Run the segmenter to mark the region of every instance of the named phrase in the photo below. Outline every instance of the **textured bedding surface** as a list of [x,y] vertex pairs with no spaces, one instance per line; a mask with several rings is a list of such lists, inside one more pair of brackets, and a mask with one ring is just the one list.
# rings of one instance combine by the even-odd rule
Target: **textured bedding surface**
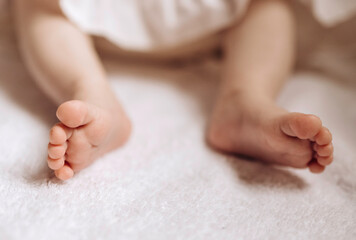
[[104,61],[110,76],[110,83],[132,118],[134,129],[130,142],[123,148],[108,154],[67,182],[58,182],[45,164],[49,127],[55,123],[55,108],[34,84],[21,62],[8,18],[0,17],[0,218],[0,239],[220,239],[356,239],[356,88],[337,79],[310,72],[300,72],[291,77],[279,99],[280,104],[290,110],[318,114],[334,134],[335,161],[322,175],[312,175],[307,171],[269,166],[261,163],[215,152],[208,148],[204,142],[204,131],[219,77],[219,61],[210,58],[199,63],[184,64],[178,67],[128,63],[124,61]]

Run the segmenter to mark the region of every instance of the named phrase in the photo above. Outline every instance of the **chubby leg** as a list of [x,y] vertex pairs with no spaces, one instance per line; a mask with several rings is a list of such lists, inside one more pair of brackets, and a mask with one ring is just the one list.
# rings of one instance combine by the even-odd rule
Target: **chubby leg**
[[110,88],[105,76],[105,72],[92,45],[90,38],[81,32],[62,15],[57,0],[14,0],[14,12],[20,48],[26,64],[33,77],[46,94],[58,105],[57,116],[60,122],[53,127],[50,132],[50,142],[48,148],[48,166],[54,170],[57,177],[63,180],[70,178],[74,173],[88,166],[98,157],[124,144],[130,133],[130,123],[123,110]]
[[286,0],[257,0],[252,3],[244,20],[227,32],[224,48],[226,55],[224,67],[223,83],[213,113],[207,135],[208,142],[214,147],[220,150],[242,154],[269,162],[299,168],[308,167],[314,173],[322,172],[326,166],[332,162],[333,150],[330,131],[322,125],[321,120],[317,116],[298,113],[290,113],[276,105],[275,98],[292,68],[294,59],[294,48],[295,30],[293,14]]

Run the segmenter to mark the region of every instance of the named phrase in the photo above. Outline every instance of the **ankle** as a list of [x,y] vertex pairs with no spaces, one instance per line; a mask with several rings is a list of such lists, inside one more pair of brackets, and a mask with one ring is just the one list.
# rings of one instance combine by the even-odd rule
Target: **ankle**
[[242,109],[248,108],[251,109],[264,107],[265,108],[276,106],[275,99],[267,94],[256,91],[248,91],[244,90],[244,91],[233,89],[234,90],[229,90],[221,93],[217,100],[217,106],[222,105],[221,107],[228,104],[228,105],[232,105],[237,108]]
[[118,101],[118,100],[113,92],[108,88],[104,88],[99,86],[95,89],[93,89],[83,88],[75,92],[71,98],[71,99],[80,100],[94,105],[98,107],[107,109],[111,111],[115,111],[119,106],[121,109],[121,106]]

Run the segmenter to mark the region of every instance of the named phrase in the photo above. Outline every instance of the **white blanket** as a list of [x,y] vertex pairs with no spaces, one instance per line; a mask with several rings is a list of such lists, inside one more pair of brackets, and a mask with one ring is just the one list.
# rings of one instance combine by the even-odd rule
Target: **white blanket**
[[290,79],[279,100],[281,105],[292,111],[300,111],[319,115],[334,134],[335,161],[322,175],[314,175],[305,170],[279,168],[215,152],[204,144],[204,130],[218,80],[219,61],[209,59],[200,63],[177,67],[129,64],[123,61],[105,61],[109,72],[111,85],[126,107],[134,125],[133,137],[126,146],[102,158],[67,182],[57,181],[45,164],[49,128],[55,121],[55,107],[33,83],[21,62],[8,19],[2,19],[0,27],[0,240],[22,239],[236,239],[356,239],[356,91],[354,87],[314,73],[298,72]]

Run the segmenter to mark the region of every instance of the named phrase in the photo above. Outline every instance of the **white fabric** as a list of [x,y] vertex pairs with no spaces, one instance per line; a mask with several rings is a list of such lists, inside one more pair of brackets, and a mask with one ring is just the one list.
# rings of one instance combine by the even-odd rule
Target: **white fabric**
[[134,129],[132,139],[127,146],[104,157],[66,183],[57,182],[45,165],[48,130],[55,121],[55,108],[35,86],[21,63],[8,20],[0,21],[0,239],[12,240],[73,239],[205,239],[356,239],[356,130],[356,89],[334,79],[310,73],[299,73],[293,76],[280,97],[280,103],[290,110],[318,114],[334,134],[335,162],[322,175],[312,175],[308,171],[273,167],[214,152],[205,145],[203,139],[204,130],[213,95],[216,90],[219,66],[218,62],[209,60],[197,65],[173,68],[148,65],[130,65],[124,62],[106,62],[112,87],[121,99],[133,121]]
[[97,35],[106,37],[119,46],[126,49],[144,51],[168,48],[174,46],[184,44],[211,34],[224,28],[241,15],[245,8],[247,0],[232,0],[228,1],[214,0],[135,0],[131,1],[123,0],[82,0],[62,0],[60,1],[63,12],[84,31]]
[[[218,0],[133,0],[129,1],[125,0],[60,0],[62,10],[67,16],[83,30],[92,34],[105,37],[120,47],[128,50],[143,51],[150,51],[170,48],[186,44],[190,42],[198,40],[218,32],[228,27],[242,17],[246,10],[250,0],[228,0],[224,1]],[[299,0],[310,6],[315,16],[320,22],[326,26],[334,26],[350,18],[356,14],[356,0]]]
[[356,11],[356,0],[302,0],[304,1],[308,1],[311,5],[314,13],[317,19],[323,24],[330,27],[338,24],[345,21],[355,15]]

